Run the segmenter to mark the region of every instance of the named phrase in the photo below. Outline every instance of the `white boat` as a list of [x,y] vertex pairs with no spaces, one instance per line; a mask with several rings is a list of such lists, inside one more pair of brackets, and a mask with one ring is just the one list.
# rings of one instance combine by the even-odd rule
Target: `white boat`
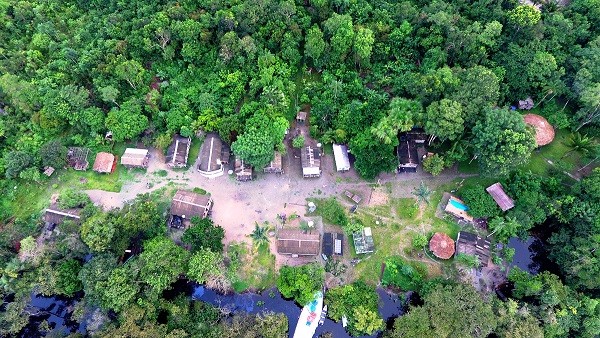
[[321,316],[323,304],[323,293],[319,291],[315,293],[314,299],[310,302],[303,308],[294,332],[293,338],[311,338],[313,337],[317,327],[319,324],[319,320]]
[[327,312],[327,305],[324,305],[322,310],[319,322],[319,325],[323,325],[326,318]]
[[347,319],[346,315],[343,315],[342,318],[342,326],[345,328],[347,325]]

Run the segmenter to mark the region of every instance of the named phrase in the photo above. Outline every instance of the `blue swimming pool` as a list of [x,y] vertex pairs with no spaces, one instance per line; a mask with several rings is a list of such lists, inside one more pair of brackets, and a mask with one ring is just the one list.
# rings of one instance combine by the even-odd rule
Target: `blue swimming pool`
[[449,203],[456,208],[465,211],[467,211],[469,208],[465,205],[464,204],[457,201],[453,199],[450,199]]

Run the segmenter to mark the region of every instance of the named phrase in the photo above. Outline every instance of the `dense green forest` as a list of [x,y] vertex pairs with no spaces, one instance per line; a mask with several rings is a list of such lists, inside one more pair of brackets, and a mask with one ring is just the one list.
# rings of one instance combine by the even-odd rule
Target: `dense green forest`
[[[243,0],[117,1],[0,0],[0,186],[3,195],[0,205],[0,294],[6,299],[0,314],[0,335],[16,335],[28,322],[27,300],[32,290],[48,295],[83,296],[76,311],[80,318],[95,318],[88,331],[102,337],[283,337],[288,328],[282,315],[235,316],[226,321],[211,306],[182,297],[165,300],[162,292],[183,275],[196,282],[217,281],[217,288],[229,289],[236,259],[228,254],[226,267],[223,262],[223,229],[211,222],[197,220],[184,239],[189,251],[168,240],[161,208],[146,194],[124,209],[101,212],[77,191],[64,191],[58,201],[68,207],[83,207],[81,227],[66,221],[52,244],[41,247],[35,240],[42,230],[39,212],[23,215],[13,197],[18,186],[44,183],[43,167],[64,168],[67,146],[83,146],[99,151],[112,143],[134,140],[165,150],[175,133],[186,137],[214,130],[251,164],[260,167],[270,162],[297,110],[310,108],[310,136],[324,143],[347,143],[356,160],[356,171],[367,180],[395,169],[398,132],[423,127],[437,153],[425,166],[433,174],[455,165],[476,161],[480,175],[501,178],[518,207],[503,216],[486,202],[481,186],[469,190],[465,201],[490,219],[490,227],[501,242],[541,225],[549,235],[550,259],[560,267],[560,276],[545,272],[533,276],[515,269],[508,278],[515,284],[514,297],[503,303],[492,295],[484,299],[467,286],[432,282],[417,287],[423,300],[384,334],[388,337],[484,337],[493,332],[499,337],[598,337],[600,331],[600,169],[577,182],[565,182],[560,169],[540,175],[522,169],[536,147],[532,131],[510,107],[530,96],[535,103],[535,110],[557,128],[572,133],[568,147],[593,169],[600,152],[594,140],[600,136],[600,0],[538,1],[534,7],[515,0],[396,1],[390,0]],[[280,288],[304,301],[310,295],[285,277],[280,277]],[[376,325],[352,323],[353,334],[382,329],[381,319],[367,308]],[[119,258],[132,243],[143,243],[142,253],[125,262]],[[349,307],[358,301],[351,299],[336,306]],[[113,141],[104,138],[110,130]],[[369,289],[359,283],[353,288]],[[158,323],[159,314],[168,318]]]

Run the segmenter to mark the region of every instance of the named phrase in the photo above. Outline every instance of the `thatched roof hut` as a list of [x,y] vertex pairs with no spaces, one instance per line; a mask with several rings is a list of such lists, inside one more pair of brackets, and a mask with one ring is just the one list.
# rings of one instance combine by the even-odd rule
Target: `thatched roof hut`
[[305,233],[299,229],[283,229],[278,231],[277,236],[277,249],[278,253],[296,256],[317,255],[319,254],[320,244],[320,233]]
[[110,173],[113,171],[115,162],[115,157],[113,154],[105,152],[99,152],[96,156],[95,161],[93,165],[93,170],[99,173]]
[[543,117],[539,115],[533,114],[527,114],[523,117],[525,123],[533,128],[535,132],[535,137],[536,143],[538,147],[548,144],[552,142],[555,136],[555,132],[553,126]]
[[190,219],[195,216],[203,218],[207,217],[212,205],[212,198],[208,195],[202,195],[183,190],[176,191],[176,193],[172,201],[170,212],[173,215],[186,219]]
[[457,238],[456,245],[456,252],[459,254],[464,254],[474,256],[478,258],[480,265],[485,267],[488,266],[490,259],[490,241],[475,234],[468,232],[460,231]]
[[447,234],[438,232],[434,234],[429,243],[429,247],[433,254],[437,257],[443,259],[448,259],[452,257],[455,252],[455,243]]
[[265,173],[277,173],[281,174],[283,173],[282,160],[282,156],[280,152],[275,152],[274,155],[274,159],[265,167],[263,169]]
[[167,165],[172,168],[182,168],[187,167],[187,162],[190,148],[191,144],[191,138],[187,137],[188,138],[178,135],[173,136],[173,141],[167,150],[167,154],[165,158]]
[[202,145],[199,153],[197,169],[201,175],[210,178],[217,177],[223,175],[224,171],[222,159],[223,151],[223,143],[217,133],[208,133]]
[[245,163],[243,159],[236,158],[234,165],[234,171],[236,176],[236,180],[239,181],[248,181],[252,180],[252,166],[246,163]]

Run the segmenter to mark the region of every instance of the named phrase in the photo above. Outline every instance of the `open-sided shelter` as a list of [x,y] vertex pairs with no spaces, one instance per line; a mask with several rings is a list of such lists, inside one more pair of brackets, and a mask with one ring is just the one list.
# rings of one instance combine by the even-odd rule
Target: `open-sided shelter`
[[280,152],[276,152],[275,151],[273,160],[267,166],[263,168],[264,173],[273,173],[282,174],[283,172],[282,160],[282,156]]
[[170,211],[171,217],[170,224],[178,224],[182,223],[186,224],[188,220],[195,216],[202,218],[206,218],[210,212],[213,202],[210,195],[202,195],[183,190],[178,190],[172,200]]
[[89,163],[87,158],[90,151],[88,148],[76,147],[69,147],[67,154],[67,161],[68,165],[74,169],[79,171],[83,170],[85,171],[89,167]]
[[243,181],[241,182],[253,180],[252,179],[252,168],[249,164],[245,163],[243,159],[236,158],[235,163],[235,167],[234,169],[237,181]]
[[165,158],[167,165],[172,168],[182,168],[187,167],[187,164],[190,146],[191,146],[191,138],[187,137],[183,137],[179,135],[175,135],[171,144],[167,150],[167,154]]
[[486,190],[492,197],[502,211],[507,211],[515,206],[513,199],[507,195],[502,186],[499,182],[486,188]]
[[129,168],[147,168],[149,160],[149,153],[148,149],[127,148],[121,158],[121,164]]
[[348,149],[346,145],[333,144],[333,149],[336,166],[338,172],[342,172],[350,170],[350,162],[348,154]]
[[429,247],[433,254],[437,257],[443,259],[448,259],[452,257],[455,251],[455,243],[447,234],[438,232],[432,236],[429,243]]
[[321,173],[321,156],[320,149],[309,146],[301,148],[301,159],[303,175],[304,178],[320,177]]
[[469,232],[461,231],[458,235],[456,243],[456,253],[469,255],[477,257],[481,266],[488,266],[490,258],[490,241],[475,234]]
[[115,157],[113,154],[105,152],[100,152],[98,153],[97,153],[93,167],[93,170],[99,173],[110,173],[113,171],[115,163]]
[[374,252],[374,247],[375,249],[371,228],[366,226],[362,231],[353,233],[353,239],[355,247],[356,253],[359,254],[370,253]]
[[314,233],[305,233],[299,229],[280,229],[277,234],[277,249],[278,253],[286,255],[292,255],[292,257],[299,256],[303,256],[318,255],[321,246],[320,235],[318,232]]

